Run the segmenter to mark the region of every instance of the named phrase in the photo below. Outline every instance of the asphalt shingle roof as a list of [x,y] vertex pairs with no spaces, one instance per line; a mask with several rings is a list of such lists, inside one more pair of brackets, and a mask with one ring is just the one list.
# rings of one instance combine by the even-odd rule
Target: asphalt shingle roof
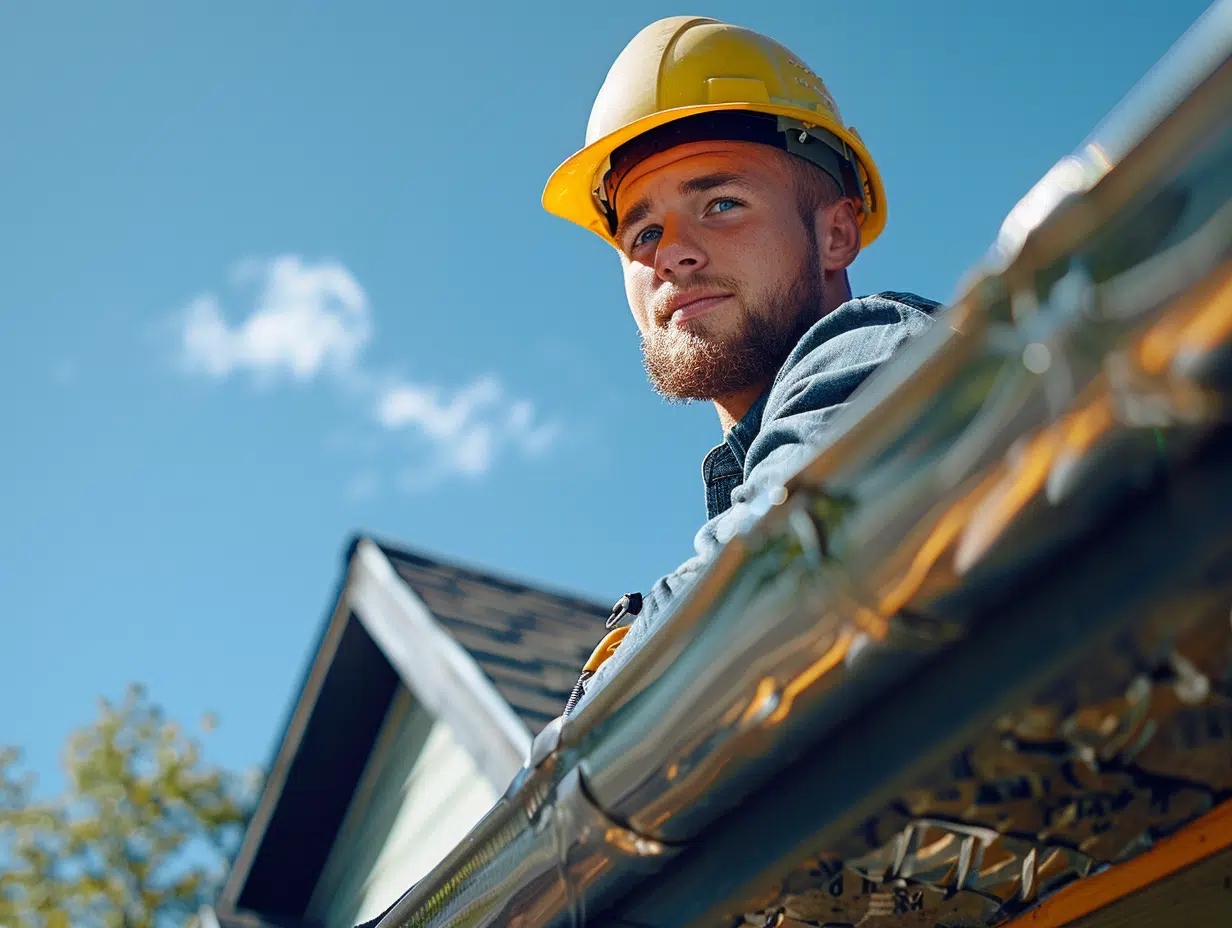
[[604,622],[611,609],[597,603],[554,593],[471,569],[442,563],[408,551],[380,545],[396,571],[433,614],[439,623],[470,653],[501,694],[534,735],[560,713],[586,659],[605,633]]

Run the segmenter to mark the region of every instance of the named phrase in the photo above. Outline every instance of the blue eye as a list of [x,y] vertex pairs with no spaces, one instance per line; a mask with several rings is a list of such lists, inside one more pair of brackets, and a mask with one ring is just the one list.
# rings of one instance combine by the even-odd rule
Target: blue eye
[[740,205],[740,202],[731,198],[722,198],[713,203],[711,209],[712,212],[726,212]]
[[650,236],[656,236],[661,235],[661,230],[656,227],[649,227],[637,235],[632,243],[632,247],[637,248],[653,240]]

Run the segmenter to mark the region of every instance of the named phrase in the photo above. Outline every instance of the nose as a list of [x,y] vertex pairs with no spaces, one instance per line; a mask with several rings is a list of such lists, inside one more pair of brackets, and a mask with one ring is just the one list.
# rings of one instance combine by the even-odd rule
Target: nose
[[668,214],[664,220],[661,235],[655,255],[655,274],[661,281],[679,283],[706,266],[707,260],[705,252],[691,235],[687,223],[675,214]]

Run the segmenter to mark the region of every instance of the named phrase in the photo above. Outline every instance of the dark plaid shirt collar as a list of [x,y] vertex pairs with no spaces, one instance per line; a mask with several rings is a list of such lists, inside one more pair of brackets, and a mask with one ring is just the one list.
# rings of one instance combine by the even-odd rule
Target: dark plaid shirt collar
[[744,481],[744,466],[749,447],[760,431],[762,417],[770,391],[768,388],[738,422],[725,435],[724,442],[711,449],[704,459],[702,470],[707,516],[708,520],[726,511],[731,505],[730,493]]

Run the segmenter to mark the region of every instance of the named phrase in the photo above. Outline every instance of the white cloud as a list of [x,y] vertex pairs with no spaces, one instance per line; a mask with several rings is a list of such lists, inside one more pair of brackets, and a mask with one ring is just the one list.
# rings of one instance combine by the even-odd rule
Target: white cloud
[[220,380],[240,370],[265,378],[287,375],[303,382],[326,370],[344,375],[356,370],[359,353],[372,334],[366,294],[346,268],[332,261],[307,267],[298,256],[287,256],[272,259],[264,269],[262,288],[254,309],[240,323],[229,324],[213,294],[202,294],[185,309],[181,348],[186,366]]
[[473,476],[486,473],[495,455],[507,447],[515,448],[527,456],[535,456],[547,450],[559,431],[554,423],[537,423],[533,404],[525,400],[509,400],[500,381],[490,376],[483,376],[448,397],[441,388],[400,382],[386,388],[377,401],[375,418],[390,431],[414,429],[433,442],[444,452],[446,466],[452,471]]
[[[388,432],[409,436],[422,459],[403,476],[403,485],[422,488],[453,474],[474,477],[487,473],[499,456],[511,450],[531,458],[549,450],[561,431],[556,423],[541,421],[532,402],[508,397],[500,379],[484,375],[451,392],[442,386],[376,377],[364,367],[362,353],[372,336],[373,324],[366,294],[347,268],[336,262],[308,263],[296,255],[284,255],[265,262],[247,258],[232,268],[229,277],[234,289],[256,286],[257,295],[249,312],[232,323],[214,292],[201,294],[179,313],[177,328],[184,371],[220,381],[244,373],[264,383],[288,378],[303,383],[324,374],[351,394],[360,394],[374,421]],[[375,493],[380,480],[368,471],[347,488],[348,497],[365,498]]]
[[509,409],[508,424],[522,449],[529,456],[536,456],[545,452],[561,434],[559,424],[555,422],[535,423],[534,407],[530,402],[522,400],[514,403]]
[[387,389],[380,398],[377,408],[377,418],[386,428],[395,429],[414,424],[432,437],[447,438],[458,436],[479,409],[501,402],[503,389],[494,377],[480,377],[446,401],[441,400],[441,388],[399,383]]

